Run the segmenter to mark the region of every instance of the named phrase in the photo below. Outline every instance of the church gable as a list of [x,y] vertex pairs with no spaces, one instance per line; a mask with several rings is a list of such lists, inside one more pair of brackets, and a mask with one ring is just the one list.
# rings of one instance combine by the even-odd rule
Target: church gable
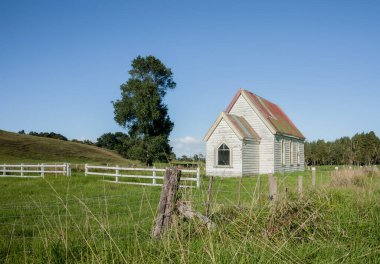
[[225,121],[235,134],[240,140],[253,140],[257,141],[260,140],[260,137],[256,132],[250,125],[244,117],[231,114],[229,114],[222,112],[213,125],[209,130],[204,139],[206,142],[214,132],[219,125],[221,121]]
[[[261,120],[273,134],[278,134],[282,135],[295,137],[301,139],[305,138],[295,125],[290,119],[282,110],[279,106],[257,95],[245,90],[240,89],[235,96],[225,112],[230,113],[234,108],[239,99],[244,98],[250,106],[255,113],[259,116]],[[247,117],[246,115],[243,116]]]

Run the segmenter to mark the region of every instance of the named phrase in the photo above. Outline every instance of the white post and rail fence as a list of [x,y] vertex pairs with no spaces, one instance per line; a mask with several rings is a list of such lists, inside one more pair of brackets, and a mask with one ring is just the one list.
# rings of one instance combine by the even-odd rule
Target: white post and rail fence
[[52,174],[57,175],[61,174],[65,176],[71,176],[71,163],[55,164],[26,164],[20,163],[22,164],[4,164],[0,165],[0,178],[3,177],[29,178],[38,178],[43,177],[46,175]]
[[[114,166],[115,167],[103,166],[96,166],[85,164],[85,176],[91,175],[107,177],[114,177],[116,180],[106,180],[104,181],[119,183],[135,185],[156,186],[161,186],[164,178],[164,174],[167,169],[151,168],[134,168]],[[186,169],[181,170],[181,172],[184,177],[181,177],[181,182],[186,182],[184,183],[188,185],[180,185],[180,187],[193,187],[200,188],[200,168],[192,170]],[[195,181],[195,186],[190,184]]]

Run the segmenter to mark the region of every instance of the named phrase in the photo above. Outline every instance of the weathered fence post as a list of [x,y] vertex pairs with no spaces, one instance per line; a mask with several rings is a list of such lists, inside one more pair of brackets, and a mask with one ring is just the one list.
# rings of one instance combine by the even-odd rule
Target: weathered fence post
[[303,189],[302,191],[302,185],[303,177],[302,176],[298,176],[298,192],[301,196],[302,194]]
[[158,237],[162,235],[166,228],[170,225],[171,221],[171,217],[175,208],[176,201],[177,195],[177,190],[178,190],[181,172],[177,167],[166,168],[159,204],[158,209],[159,210],[158,215],[155,226],[152,233],[152,237]]
[[237,199],[237,206],[240,207],[241,192],[242,180],[243,176],[241,176],[239,180],[238,187],[238,191],[237,196],[238,194]]
[[276,200],[277,196],[277,178],[275,177],[271,174],[269,174],[269,199],[272,200]]
[[156,168],[154,165],[153,170],[153,177],[152,182],[155,186],[156,182]]
[[196,180],[197,178],[196,186],[199,190],[200,186],[200,169],[199,165],[197,169]]
[[119,165],[116,165],[116,173],[115,182],[119,182],[120,171],[119,170]]
[[55,176],[57,176],[57,164],[55,162],[54,166],[55,165],[54,169],[55,171]]
[[44,164],[41,164],[40,170],[41,174],[41,177],[44,177]]
[[316,184],[316,168],[314,167],[312,167],[312,186],[315,186]]
[[71,163],[67,163],[67,170],[68,176],[71,176]]
[[6,164],[3,164],[3,176],[6,176]]
[[22,176],[24,176],[24,165],[25,164],[21,163],[20,174]]
[[85,164],[85,176],[88,176],[88,164]]
[[212,196],[212,190],[213,180],[213,176],[211,175],[209,179],[209,183],[208,194],[206,206],[206,217],[208,217],[209,216],[211,200]]

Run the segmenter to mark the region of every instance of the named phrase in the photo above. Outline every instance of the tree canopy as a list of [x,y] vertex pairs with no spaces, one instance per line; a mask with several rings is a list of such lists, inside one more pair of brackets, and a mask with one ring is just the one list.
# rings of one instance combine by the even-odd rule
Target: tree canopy
[[169,136],[174,126],[173,122],[169,118],[167,105],[163,101],[168,89],[173,89],[177,86],[173,79],[171,69],[166,67],[161,61],[153,56],[143,57],[139,56],[132,61],[132,69],[129,71],[130,77],[127,82],[120,86],[122,98],[113,102],[114,107],[115,121],[123,127],[128,129],[128,147],[126,155],[128,158],[141,160],[150,166],[153,161],[164,161],[171,153],[171,148],[169,144]]
[[366,133],[357,133],[352,138],[348,137],[343,137],[331,142],[323,140],[319,140],[310,142],[305,142],[305,159],[308,164],[319,165],[338,165],[342,164],[347,165],[371,165],[380,163],[380,140],[373,131]]

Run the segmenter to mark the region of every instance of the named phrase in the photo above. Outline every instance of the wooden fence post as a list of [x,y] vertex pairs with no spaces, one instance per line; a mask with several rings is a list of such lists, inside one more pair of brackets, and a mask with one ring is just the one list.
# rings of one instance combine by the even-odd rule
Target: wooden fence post
[[241,192],[242,180],[243,176],[241,176],[239,180],[238,187],[238,191],[237,196],[238,194],[237,199],[237,206],[240,207]]
[[119,182],[119,177],[120,173],[118,172],[120,172],[119,169],[119,165],[116,165],[116,173],[115,182]]
[[65,168],[66,176],[69,176],[69,164],[67,163],[65,163]]
[[6,176],[6,164],[3,164],[3,176]]
[[200,186],[200,168],[198,165],[196,179],[197,179],[196,186],[199,190]]
[[155,186],[156,182],[156,168],[154,165],[153,170],[153,176],[152,174],[153,177],[152,182]]
[[65,163],[64,162],[62,168],[63,176],[67,176],[67,164]]
[[41,174],[41,177],[44,177],[44,164],[41,164],[40,170]]
[[211,175],[212,176],[208,176],[210,177],[209,182],[208,194],[206,206],[206,217],[208,217],[209,216],[211,200],[212,196],[212,190],[213,180],[213,176]]
[[85,164],[85,176],[88,176],[88,164]]
[[68,176],[71,176],[71,163],[69,163],[68,162],[67,167]]
[[303,189],[302,191],[302,185],[303,177],[302,176],[298,176],[298,192],[301,196],[302,194]]
[[316,168],[314,167],[312,167],[312,186],[315,186],[316,184]]
[[277,196],[277,178],[272,175],[273,174],[269,174],[269,199],[272,200],[276,200]]
[[24,165],[25,164],[21,163],[20,174],[22,176],[24,176]]
[[158,209],[159,210],[158,215],[155,226],[152,233],[152,237],[158,237],[162,235],[166,228],[168,228],[171,223],[171,217],[175,207],[177,195],[177,192],[181,175],[181,171],[176,167],[166,168],[159,204]]

